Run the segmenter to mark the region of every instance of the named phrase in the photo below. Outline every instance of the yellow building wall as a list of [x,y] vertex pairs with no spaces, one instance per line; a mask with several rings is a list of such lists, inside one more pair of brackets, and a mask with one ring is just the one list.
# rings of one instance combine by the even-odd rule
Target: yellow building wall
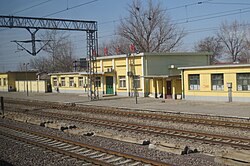
[[[134,63],[135,65],[135,74],[139,76],[143,75],[142,74],[142,69],[141,58],[140,56],[138,57],[130,57],[128,58],[128,62],[127,64],[126,57],[117,58],[103,59],[97,60],[97,68],[101,68],[101,61],[102,63],[102,71],[104,72],[103,79],[103,91],[106,92],[106,77],[109,76],[113,76],[114,78],[115,86],[114,90],[115,89],[117,93],[122,92],[120,93],[125,93],[128,91],[133,92],[132,78],[130,76],[128,79],[127,83],[129,83],[129,85],[126,84],[126,88],[120,88],[119,85],[119,76],[125,76],[127,79],[127,68],[129,72],[130,71],[133,69],[131,67]],[[143,92],[142,91],[144,87],[142,87],[143,83],[142,84],[142,80],[140,77],[140,85],[141,87],[137,89],[138,91],[139,92]],[[108,69],[113,68],[114,66],[114,72],[108,72],[107,73]],[[128,63],[128,67],[126,66]],[[128,88],[129,86],[129,90]]]
[[100,61],[96,61],[95,64],[97,67],[97,72],[101,72],[101,68]]
[[181,81],[178,77],[174,77],[170,79],[168,78],[148,78],[144,81],[147,81],[149,84],[149,93],[154,97],[156,93],[157,98],[158,96],[159,98],[159,94],[161,94],[163,98],[166,97],[167,91],[167,81],[171,81],[171,87],[172,97],[175,98],[176,98],[176,95],[181,95]]
[[[228,92],[227,83],[230,82],[232,83],[232,92],[234,97],[250,97],[250,91],[238,91],[237,88],[237,73],[250,73],[250,67],[246,68],[242,68],[238,67],[240,68],[223,68],[203,69],[188,69],[184,71],[184,89],[185,95],[192,96],[219,96],[224,97],[228,96]],[[223,74],[224,76],[224,90],[212,90],[211,83],[211,74]],[[188,77],[189,74],[200,74],[200,90],[189,90],[189,86]]]
[[[103,61],[103,71],[106,72],[108,68],[112,68],[113,64],[112,66],[112,59],[106,59],[104,60]],[[98,65],[97,67],[99,67]]]
[[126,59],[124,58],[118,58],[120,59],[115,59],[115,65],[118,66],[122,66],[126,67]]
[[[6,74],[0,74],[1,83],[0,86],[0,91],[8,91],[8,75]],[[6,79],[6,85],[4,85],[4,79]]]
[[[60,74],[56,73],[58,74],[54,75],[52,73],[51,78],[52,89],[55,93],[57,87],[61,93],[78,93],[85,92],[89,89],[88,88],[81,86],[79,86],[79,77],[83,77],[83,84],[88,83],[87,79],[88,81],[87,75],[73,74]],[[58,85],[60,84],[61,86],[56,86],[53,85],[53,78],[57,78],[58,82]],[[74,86],[70,86],[70,78],[73,77],[74,82]],[[62,78],[65,78],[65,86],[62,86],[62,84],[61,84]]]

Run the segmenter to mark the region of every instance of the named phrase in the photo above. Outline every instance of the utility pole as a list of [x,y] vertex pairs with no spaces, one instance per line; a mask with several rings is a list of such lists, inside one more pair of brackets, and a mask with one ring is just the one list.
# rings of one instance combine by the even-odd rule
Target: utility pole
[[27,70],[27,65],[28,67],[29,63],[24,63],[23,66],[24,64],[25,68],[26,74],[25,72],[26,78],[26,84],[27,96],[29,95],[28,90],[28,83]]
[[136,78],[137,80],[136,75],[135,70],[136,72],[135,67],[135,53],[133,53],[133,79],[134,93],[136,101],[136,105],[138,103],[137,98],[137,85]]

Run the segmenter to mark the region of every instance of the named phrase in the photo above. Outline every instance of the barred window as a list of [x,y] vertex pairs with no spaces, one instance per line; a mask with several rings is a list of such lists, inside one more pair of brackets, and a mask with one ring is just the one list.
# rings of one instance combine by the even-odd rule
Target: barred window
[[126,77],[124,76],[119,76],[119,87],[122,88],[126,88]]
[[61,80],[61,86],[65,86],[65,77],[62,77]]
[[238,73],[237,76],[237,90],[240,91],[250,91],[250,73]]
[[189,90],[200,90],[200,75],[198,74],[190,74],[189,76],[188,74],[189,86]]
[[72,87],[74,86],[74,77],[69,77],[69,86]]
[[223,74],[211,74],[211,80],[212,86],[212,90],[224,90],[224,81]]
[[134,87],[139,88],[140,88],[140,76],[135,75],[134,78]]

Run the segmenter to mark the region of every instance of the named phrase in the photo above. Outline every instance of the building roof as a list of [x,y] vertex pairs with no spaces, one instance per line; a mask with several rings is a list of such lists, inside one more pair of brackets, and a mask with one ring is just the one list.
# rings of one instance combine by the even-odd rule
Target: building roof
[[138,53],[126,54],[116,55],[106,56],[98,57],[95,59],[100,60],[106,59],[119,58],[124,58],[129,56],[133,57],[132,56],[140,57],[138,56],[185,56],[190,55],[199,56],[203,56],[212,55],[212,53],[208,52],[165,52],[163,53]]
[[217,65],[201,66],[185,67],[178,67],[178,69],[188,70],[189,69],[206,69],[221,68],[233,68],[246,67],[250,67],[250,64],[226,64],[222,65]]
[[145,56],[183,56],[192,55],[199,56],[212,55],[212,53],[210,52],[165,52],[163,53],[144,53]]
[[60,72],[56,73],[48,73],[48,75],[70,75],[79,74],[79,72]]
[[142,76],[145,78],[168,78],[170,76],[168,75],[150,75],[146,76]]
[[[0,74],[4,74],[15,73],[26,73],[26,71],[9,71],[7,72],[1,72]],[[37,71],[32,71],[28,70],[27,73],[37,73]]]
[[[63,73],[57,72],[59,73],[51,73],[47,74],[51,76],[52,75],[89,75],[89,72],[61,72]],[[100,75],[104,74],[104,72],[97,72],[94,74]]]

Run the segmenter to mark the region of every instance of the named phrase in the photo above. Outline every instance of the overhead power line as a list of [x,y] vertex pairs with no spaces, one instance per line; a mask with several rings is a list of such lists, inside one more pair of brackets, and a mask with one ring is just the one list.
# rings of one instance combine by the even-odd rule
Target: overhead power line
[[31,6],[23,9],[15,12],[11,14],[13,15],[23,12],[27,10],[29,10],[35,7],[42,5],[51,1],[54,1],[52,0],[47,0],[42,2]]
[[52,13],[49,14],[42,17],[46,17],[54,15],[60,13],[70,10],[76,8],[86,5],[93,3],[99,0],[93,0],[91,1],[90,1],[77,5],[70,7],[68,7],[65,9]]
[[219,12],[213,13],[202,15],[196,16],[185,18],[174,20],[172,21],[179,21],[189,19],[199,18],[203,17],[212,16],[215,17],[213,18],[220,17],[220,15],[224,15],[222,16],[229,14],[227,15],[238,14],[245,12],[247,9],[247,12],[250,8],[250,7],[246,8],[243,8],[230,10]]
[[233,15],[238,14],[246,13],[250,12],[250,7],[249,10],[236,12],[226,14],[222,14],[217,16],[212,16],[204,18],[190,20],[182,22],[176,23],[177,24],[183,24],[191,22],[202,21],[206,20],[211,19],[222,17]]
[[220,5],[250,5],[250,3],[238,3],[224,2],[204,2],[206,3]]

